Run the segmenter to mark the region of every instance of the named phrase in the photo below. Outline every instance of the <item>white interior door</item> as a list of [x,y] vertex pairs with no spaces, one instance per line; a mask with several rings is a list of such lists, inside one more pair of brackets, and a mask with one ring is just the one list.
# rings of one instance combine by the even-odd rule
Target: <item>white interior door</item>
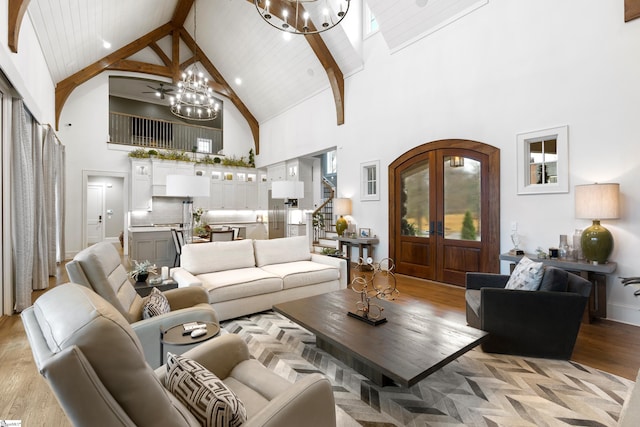
[[89,183],[87,187],[87,242],[89,245],[104,241],[104,184],[93,184]]

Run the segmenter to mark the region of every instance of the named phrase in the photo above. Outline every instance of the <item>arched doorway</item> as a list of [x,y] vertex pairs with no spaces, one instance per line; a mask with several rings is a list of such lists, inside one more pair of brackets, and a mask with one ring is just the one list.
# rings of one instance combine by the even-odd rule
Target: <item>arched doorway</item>
[[389,255],[395,262],[398,273],[464,286],[466,271],[499,272],[500,224],[500,156],[499,149],[483,143],[468,140],[450,139],[426,143],[403,154],[389,166]]

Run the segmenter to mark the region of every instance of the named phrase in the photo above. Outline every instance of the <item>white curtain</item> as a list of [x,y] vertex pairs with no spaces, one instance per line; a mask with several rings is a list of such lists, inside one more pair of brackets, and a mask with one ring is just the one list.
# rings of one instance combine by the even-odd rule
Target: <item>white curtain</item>
[[21,311],[30,306],[32,290],[46,289],[48,285],[48,276],[56,276],[56,263],[64,260],[64,146],[59,142],[50,126],[44,128],[34,121],[21,100],[14,100],[12,111],[11,190],[11,231],[13,250],[12,254],[15,297],[15,311]]
[[53,277],[56,273],[56,263],[63,261],[65,252],[64,241],[64,157],[64,146],[58,141],[52,128],[48,125],[45,129],[45,134],[43,146],[43,165],[45,188],[44,197],[45,195],[47,240],[48,268],[48,274]]
[[36,199],[34,191],[35,183],[33,160],[33,119],[24,106],[22,100],[14,100],[12,107],[11,192],[11,222],[13,272],[16,311],[21,311],[31,305],[31,296],[33,285],[35,235],[35,223]]
[[46,289],[48,286],[49,269],[48,264],[48,253],[47,216],[47,211],[45,201],[45,189],[43,154],[43,133],[42,126],[35,122],[33,124],[33,151],[32,164],[34,180],[34,185],[33,192],[35,196],[35,218],[34,254],[33,277],[32,289],[37,290]]

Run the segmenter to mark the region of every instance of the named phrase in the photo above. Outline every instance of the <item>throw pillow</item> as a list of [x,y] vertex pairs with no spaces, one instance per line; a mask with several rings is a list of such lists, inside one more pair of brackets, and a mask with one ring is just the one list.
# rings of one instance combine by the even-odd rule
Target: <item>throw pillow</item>
[[542,262],[534,262],[525,256],[523,256],[516,266],[507,283],[505,289],[529,290],[531,291],[538,290],[541,282],[544,271]]
[[568,284],[569,274],[567,271],[554,267],[545,267],[543,277],[539,289],[541,291],[566,292],[568,288]]
[[167,365],[167,375],[165,379],[165,386],[177,399],[181,401],[198,420],[202,426],[214,426],[219,427],[228,426],[233,427],[242,425],[246,421],[247,417],[245,406],[238,398],[235,393],[231,390],[214,374],[195,361],[185,357],[168,353]]
[[169,302],[164,294],[156,288],[154,287],[148,296],[143,306],[143,319],[146,319],[163,314],[169,313],[171,311]]

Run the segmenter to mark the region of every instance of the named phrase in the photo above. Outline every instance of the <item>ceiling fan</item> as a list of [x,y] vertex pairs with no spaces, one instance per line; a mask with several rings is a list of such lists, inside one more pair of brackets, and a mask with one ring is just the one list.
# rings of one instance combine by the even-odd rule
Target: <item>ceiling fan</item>
[[148,85],[146,86],[154,91],[150,91],[142,92],[143,93],[153,93],[162,100],[166,99],[165,98],[165,94],[169,94],[169,95],[173,93],[173,88],[169,87],[170,88],[164,88],[164,84],[160,83],[158,88],[156,88]]

